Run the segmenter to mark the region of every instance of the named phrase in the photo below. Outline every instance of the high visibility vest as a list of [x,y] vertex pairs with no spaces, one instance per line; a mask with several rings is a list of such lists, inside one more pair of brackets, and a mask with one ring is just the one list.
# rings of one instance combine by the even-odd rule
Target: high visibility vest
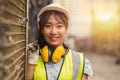
[[[65,55],[64,59],[63,64],[60,70],[61,70],[59,76],[58,75],[58,80],[82,80],[83,71],[84,67],[84,58],[83,53],[79,53],[74,51],[69,50],[67,54]],[[46,73],[47,75],[46,71],[47,72],[45,68],[45,65],[40,55],[38,62],[38,63],[35,68],[34,76],[34,80],[47,80],[47,76]]]

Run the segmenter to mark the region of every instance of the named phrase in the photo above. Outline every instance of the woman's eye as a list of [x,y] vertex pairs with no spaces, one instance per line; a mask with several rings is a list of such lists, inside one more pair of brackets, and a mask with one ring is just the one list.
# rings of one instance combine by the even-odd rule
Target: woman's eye
[[57,25],[58,28],[62,28],[64,26],[62,25]]
[[50,28],[52,26],[50,25],[45,25],[46,28]]

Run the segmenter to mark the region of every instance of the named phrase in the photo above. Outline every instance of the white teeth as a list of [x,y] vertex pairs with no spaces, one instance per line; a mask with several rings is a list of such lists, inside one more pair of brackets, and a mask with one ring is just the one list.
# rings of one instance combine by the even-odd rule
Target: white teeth
[[57,37],[50,37],[51,40],[57,40],[59,38]]
[[59,38],[57,37],[49,37],[52,38]]
[[50,38],[53,39],[58,39],[56,38]]

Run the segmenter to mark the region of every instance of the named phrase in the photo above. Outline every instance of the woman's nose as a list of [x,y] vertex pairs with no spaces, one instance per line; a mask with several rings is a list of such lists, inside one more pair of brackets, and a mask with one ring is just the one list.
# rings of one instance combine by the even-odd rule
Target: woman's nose
[[51,34],[56,34],[57,33],[57,29],[54,27],[52,27],[51,32]]

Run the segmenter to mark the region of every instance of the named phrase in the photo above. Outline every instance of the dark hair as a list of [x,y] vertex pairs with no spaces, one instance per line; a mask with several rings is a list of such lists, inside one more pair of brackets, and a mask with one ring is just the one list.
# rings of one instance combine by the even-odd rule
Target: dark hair
[[68,20],[67,16],[63,13],[57,11],[51,10],[50,11],[46,11],[39,16],[40,21],[38,23],[39,28],[38,33],[39,34],[38,37],[38,42],[40,46],[40,48],[44,48],[42,47],[45,46],[47,43],[44,38],[43,34],[41,32],[44,26],[47,22],[47,21],[52,14],[54,13],[55,17],[55,18],[58,22],[62,21],[62,22],[66,27],[67,30],[68,26]]

